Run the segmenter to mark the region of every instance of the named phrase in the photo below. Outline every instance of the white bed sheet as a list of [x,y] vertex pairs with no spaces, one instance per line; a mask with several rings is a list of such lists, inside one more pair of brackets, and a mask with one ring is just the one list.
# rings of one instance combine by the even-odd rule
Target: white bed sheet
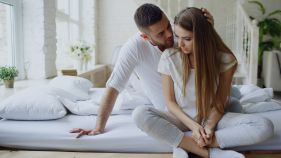
[[[125,115],[114,115],[110,117],[106,127],[107,132],[103,134],[95,136],[84,136],[78,139],[75,138],[76,134],[67,132],[74,127],[93,129],[95,125],[96,116],[93,115],[89,116],[68,115],[61,119],[48,121],[23,121],[1,120],[0,123],[0,146],[14,148],[38,150],[57,150],[80,151],[93,151],[116,152],[171,152],[172,148],[147,136],[136,127],[133,122],[130,114]],[[257,114],[267,117],[272,120],[275,126],[275,136],[272,138],[260,144],[236,148],[238,150],[281,150],[281,121],[281,110],[277,111]],[[99,103],[105,88],[92,88],[90,94],[91,98]]]
[[76,134],[67,132],[74,127],[88,128],[89,129],[94,128],[96,116],[86,116],[68,115],[60,120],[44,121],[22,121],[0,120],[0,146],[24,149],[43,150],[58,150],[81,151],[94,151],[117,152],[160,152],[171,151],[171,147],[156,141],[142,133],[133,123],[130,115],[115,115],[110,117],[106,130],[109,132],[95,136],[84,136],[78,139],[75,138]]
[[[68,115],[60,120],[44,121],[22,121],[0,120],[0,146],[23,149],[42,150],[56,150],[79,151],[92,151],[115,152],[171,152],[171,147],[165,144],[158,142],[147,136],[134,125],[132,120],[131,115],[115,115],[110,117],[106,128],[107,132],[103,134],[95,136],[84,136],[78,139],[75,138],[76,134],[69,133],[68,131],[74,127],[89,128],[89,129],[94,128],[96,116],[86,116]],[[275,127],[275,136],[272,138],[260,144],[236,148],[238,150],[281,150],[281,125],[280,121],[281,115],[281,110],[275,111],[259,114],[273,120]]]

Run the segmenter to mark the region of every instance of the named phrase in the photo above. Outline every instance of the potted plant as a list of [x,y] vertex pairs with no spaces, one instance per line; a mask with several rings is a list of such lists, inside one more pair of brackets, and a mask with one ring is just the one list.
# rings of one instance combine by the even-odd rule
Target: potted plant
[[88,44],[86,42],[80,41],[79,42],[72,45],[70,47],[69,53],[70,55],[74,60],[75,61],[74,66],[78,71],[81,71],[83,68],[83,64],[85,70],[87,69],[87,65],[91,58],[92,47]]
[[[258,20],[259,34],[259,42],[258,61],[258,78],[261,78],[262,67],[263,61],[263,57],[264,51],[280,50],[281,40],[281,22],[279,19],[272,17],[277,14],[281,15],[281,10],[276,10],[266,14],[266,10],[264,6],[261,2],[257,1],[249,1],[249,3],[256,5],[259,9],[262,15],[260,19]],[[257,18],[255,18],[250,16],[252,20]]]
[[6,88],[13,88],[14,86],[14,79],[18,74],[18,69],[17,71],[16,67],[3,66],[5,67],[0,67],[0,79],[3,80]]

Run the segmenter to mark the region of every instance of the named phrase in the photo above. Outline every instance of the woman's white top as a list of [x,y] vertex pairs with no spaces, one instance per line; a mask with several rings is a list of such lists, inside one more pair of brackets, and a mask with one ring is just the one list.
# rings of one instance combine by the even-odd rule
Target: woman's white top
[[[195,74],[195,70],[191,69],[187,83],[186,88],[186,94],[184,97],[182,94],[182,62],[179,50],[172,48],[164,51],[164,52],[161,56],[158,67],[158,70],[161,74],[170,75],[174,83],[174,91],[176,100],[179,106],[181,106],[184,112],[194,119],[197,116],[196,105]],[[223,72],[229,69],[235,65],[237,61],[233,57],[231,54],[225,53],[221,53],[220,73],[221,72]]]

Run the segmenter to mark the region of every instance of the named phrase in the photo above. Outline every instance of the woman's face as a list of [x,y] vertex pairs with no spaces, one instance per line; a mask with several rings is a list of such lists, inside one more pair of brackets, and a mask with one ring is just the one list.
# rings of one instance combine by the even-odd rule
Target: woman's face
[[174,28],[175,36],[176,38],[178,43],[178,47],[180,48],[182,53],[186,54],[190,54],[193,53],[193,33],[190,31],[185,30],[185,29],[178,25],[175,25],[175,30]]

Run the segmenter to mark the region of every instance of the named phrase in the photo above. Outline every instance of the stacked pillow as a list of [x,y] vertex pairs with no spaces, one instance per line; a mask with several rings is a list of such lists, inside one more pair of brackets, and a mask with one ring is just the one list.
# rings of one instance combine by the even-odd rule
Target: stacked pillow
[[41,87],[33,87],[26,89],[11,96],[0,103],[0,117],[8,119],[19,120],[42,120],[57,119],[62,117],[66,115],[66,111],[64,107],[54,94],[56,94],[62,92],[58,89],[55,89],[44,86],[39,86]]
[[72,76],[61,76],[53,79],[47,86],[32,87],[26,89],[11,96],[4,100],[0,104],[0,117],[8,119],[19,120],[44,120],[57,119],[65,116],[67,112],[59,98],[66,98],[72,101],[82,100],[86,100],[90,98],[89,93],[90,88],[93,86],[91,82],[86,79],[80,77]]
[[93,84],[88,80],[84,78],[73,76],[59,76],[50,81],[49,86],[61,89],[72,94],[74,98],[71,98],[77,101],[80,100],[86,100],[90,99],[89,92],[90,88],[93,87]]
[[[61,97],[60,99],[64,106],[72,113],[78,115],[94,115],[98,114],[100,103],[101,105],[101,100],[103,95],[105,91],[105,88],[96,88],[92,90],[91,91],[91,99],[82,101],[77,101],[69,100],[71,99],[65,97]],[[136,91],[125,89],[120,94],[117,99],[115,103],[115,105],[111,113],[112,114],[128,114],[132,112],[132,110],[138,106],[147,106],[151,105],[151,103],[146,96],[145,96],[139,92]]]
[[248,85],[233,86],[232,91],[232,96],[237,98],[242,106],[244,114],[245,113],[257,113],[271,111],[280,110],[281,108],[281,104],[280,102],[273,99],[273,89],[271,88],[261,88],[255,85],[250,84]]

